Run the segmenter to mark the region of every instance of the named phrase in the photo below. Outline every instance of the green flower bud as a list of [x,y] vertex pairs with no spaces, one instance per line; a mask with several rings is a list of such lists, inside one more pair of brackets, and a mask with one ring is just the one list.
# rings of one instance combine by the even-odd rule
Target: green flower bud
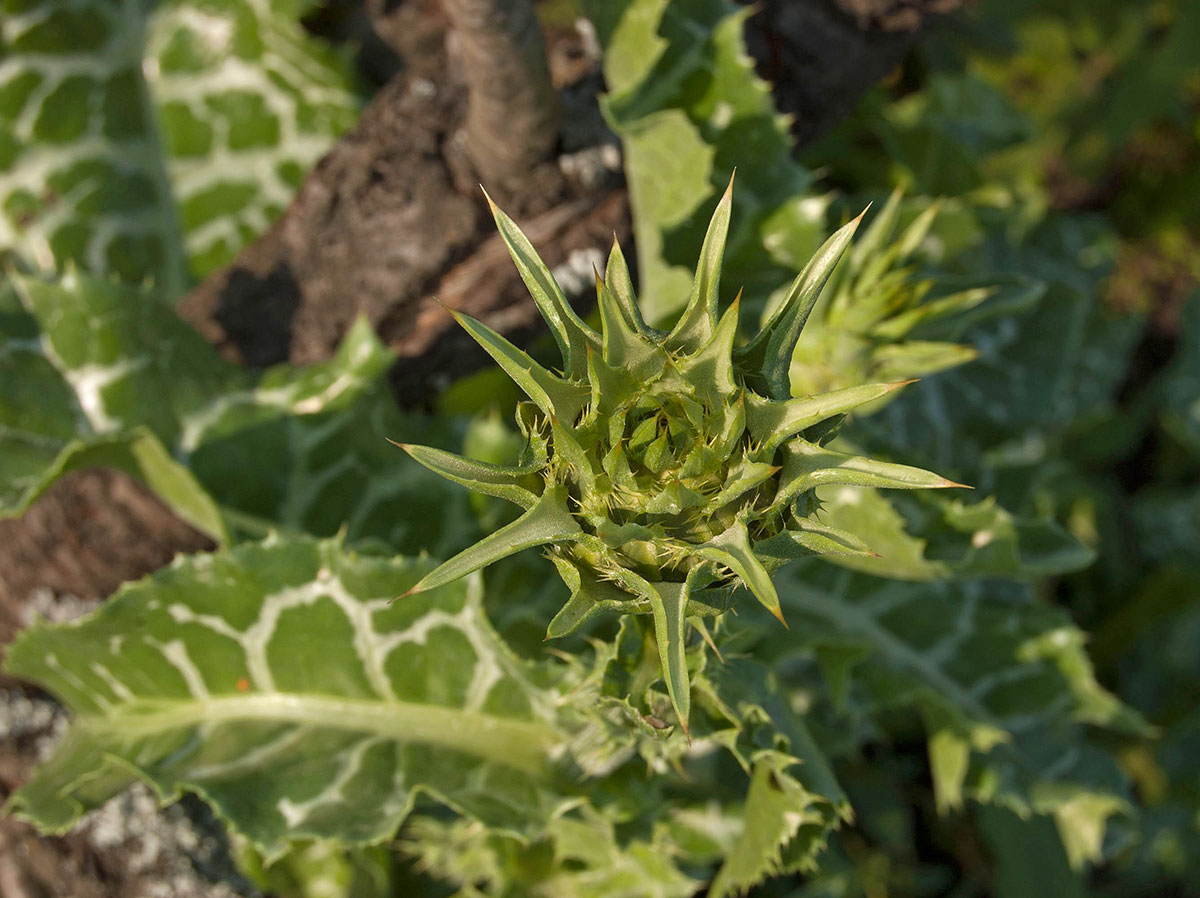
[[837,231],[817,252],[760,332],[744,345],[737,346],[738,300],[718,318],[718,284],[730,213],[732,181],[709,224],[688,306],[670,333],[647,327],[635,300],[628,268],[615,242],[597,292],[602,329],[599,335],[578,317],[525,236],[503,212],[492,206],[501,235],[563,354],[563,376],[547,370],[481,322],[451,313],[530,397],[518,407],[517,423],[526,443],[518,466],[495,466],[426,447],[404,446],[415,459],[444,477],[520,505],[525,513],[429,573],[413,591],[439,586],[525,548],[544,546],[572,595],[548,626],[548,637],[566,635],[602,611],[652,614],[668,692],[685,732],[690,704],[684,650],[686,617],[723,613],[741,586],[782,621],[784,616],[769,573],[791,559],[812,554],[871,554],[857,537],[814,521],[815,487],[836,483],[907,489],[958,485],[929,472],[825,449],[831,422],[905,384],[877,383],[806,397],[791,397],[788,370],[803,324],[860,222],[858,218]]

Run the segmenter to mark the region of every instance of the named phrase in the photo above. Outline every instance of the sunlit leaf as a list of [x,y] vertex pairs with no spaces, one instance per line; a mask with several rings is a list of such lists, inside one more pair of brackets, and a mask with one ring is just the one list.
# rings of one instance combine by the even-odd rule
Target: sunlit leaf
[[276,540],[217,555],[186,559],[122,591],[95,615],[72,626],[39,626],[23,634],[7,651],[8,673],[39,683],[63,701],[72,714],[71,732],[47,765],[11,799],[11,808],[51,831],[61,831],[116,791],[139,778],[149,782],[165,801],[183,790],[197,791],[236,829],[270,855],[290,841],[318,837],[368,845],[389,839],[420,793],[494,825],[520,827],[539,815],[538,779],[546,774],[559,741],[550,694],[534,685],[533,673],[508,652],[482,616],[478,580],[395,601],[429,566],[422,562],[354,556],[336,541]]

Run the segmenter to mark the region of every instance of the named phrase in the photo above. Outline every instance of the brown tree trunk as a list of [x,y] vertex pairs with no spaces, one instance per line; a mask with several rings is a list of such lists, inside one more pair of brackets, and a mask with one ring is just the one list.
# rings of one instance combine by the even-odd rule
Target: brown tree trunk
[[468,89],[468,106],[465,130],[467,154],[486,185],[501,186],[528,173],[531,168],[551,155],[557,142],[561,115],[559,100],[550,78],[543,37],[531,0],[444,0],[444,8],[451,25],[449,53]]

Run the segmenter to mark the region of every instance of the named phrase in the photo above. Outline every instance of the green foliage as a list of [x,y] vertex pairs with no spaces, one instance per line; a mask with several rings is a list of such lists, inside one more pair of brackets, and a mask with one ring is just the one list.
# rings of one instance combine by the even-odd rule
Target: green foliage
[[[361,321],[327,363],[249,373],[223,361],[163,303],[263,231],[354,108],[344,62],[298,26],[298,0],[8,1],[0,25],[0,258],[0,514],[19,515],[66,471],[102,464],[132,473],[220,546],[215,554],[178,559],[76,624],[32,627],[8,649],[8,671],[51,690],[73,714],[68,737],[8,807],[57,832],[138,778],[167,800],[196,791],[240,834],[244,867],[262,888],[295,895],[627,896],[1047,894],[1112,898],[1195,893],[1200,837],[1197,574],[1200,316],[1182,301],[1194,284],[1195,16],[1187,3],[981,3],[951,38],[923,37],[923,52],[800,163],[741,37],[747,10],[716,0],[588,2],[605,55],[605,112],[624,148],[641,273],[636,280],[616,247],[598,284],[598,315],[580,317],[515,224],[497,210],[499,229],[562,354],[559,372],[465,315],[459,321],[523,393],[514,435],[496,417],[424,419],[398,410],[385,382],[390,356]],[[455,385],[439,407],[479,409],[503,393],[474,378]],[[948,485],[925,466],[975,486],[972,494],[892,488]],[[1158,343],[1138,342],[1145,320],[1128,308],[1153,312]],[[739,203],[717,198],[736,166]],[[1147,375],[1147,346],[1173,354]],[[543,546],[560,578],[522,548]],[[391,438],[440,478],[398,457]],[[1109,220],[1061,211],[1104,206]]]
[[738,208],[732,220],[725,269],[726,283],[740,285],[757,301],[786,286],[820,244],[825,201],[811,194],[812,177],[793,161],[787,121],[777,113],[768,85],[755,75],[741,33],[747,10],[722,0],[694,0],[672,3],[663,0],[584,3],[605,49],[604,72],[609,90],[603,106],[610,124],[622,139],[632,207],[644,309],[652,325],[672,319],[683,310],[707,217],[733,171],[738,168]]
[[264,231],[285,208],[308,168],[353,121],[356,106],[345,64],[303,33],[296,19],[304,4],[298,0],[215,0],[211,2],[120,0],[7,1],[0,30],[4,67],[0,87],[0,245],[47,272],[71,263],[95,274],[114,274],[128,281],[154,280],[172,297],[193,277],[202,277],[232,259],[237,250]]
[[440,586],[525,549],[549,545],[548,554],[573,594],[549,625],[548,636],[567,635],[605,609],[651,614],[665,681],[680,724],[687,732],[691,700],[685,649],[687,618],[723,612],[734,589],[745,589],[782,622],[784,617],[770,571],[804,554],[867,555],[858,538],[814,519],[814,489],[833,485],[918,489],[960,486],[927,471],[826,449],[831,420],[904,384],[870,384],[805,398],[791,398],[789,368],[803,325],[857,228],[857,220],[839,230],[818,250],[759,332],[737,348],[738,301],[717,319],[719,284],[732,204],[732,181],[713,216],[703,243],[689,303],[670,332],[650,330],[642,318],[621,250],[614,244],[603,281],[597,276],[600,335],[577,318],[545,265],[512,220],[493,207],[502,237],[559,345],[566,377],[559,377],[478,321],[457,313],[455,317],[530,398],[516,410],[524,442],[518,466],[503,467],[417,446],[405,446],[414,459],[452,481],[521,506],[523,515],[437,567],[414,590]]
[[420,793],[497,826],[520,828],[522,821],[544,814],[531,778],[547,768],[558,735],[551,696],[505,648],[481,615],[479,581],[430,592],[401,604],[393,602],[429,565],[346,554],[338,541],[276,539],[223,554],[182,560],[144,583],[128,586],[93,617],[72,627],[27,630],[8,650],[8,671],[53,690],[74,714],[71,733],[34,779],[13,796],[11,807],[50,831],[62,831],[139,776],[165,799],[185,789],[201,793],[228,822],[269,856],[280,853],[286,839],[326,839],[371,844],[388,839]]
[[[285,365],[254,375],[226,362],[153,294],[74,272],[58,279],[16,278],[2,302],[6,354],[1,361],[22,376],[4,379],[0,392],[5,490],[0,514],[18,514],[63,472],[88,464],[107,464],[126,469],[156,489],[182,517],[220,540],[229,526],[261,536],[270,526],[329,536],[344,526],[349,539],[375,537],[412,552],[423,548],[443,552],[466,542],[473,525],[465,502],[437,489],[437,481],[400,470],[383,471],[393,455],[384,438],[389,434],[426,431],[436,439],[447,439],[448,431],[397,412],[384,378],[391,358],[364,321],[353,327],[332,360],[301,370]],[[440,513],[420,525],[415,515],[437,508]]]

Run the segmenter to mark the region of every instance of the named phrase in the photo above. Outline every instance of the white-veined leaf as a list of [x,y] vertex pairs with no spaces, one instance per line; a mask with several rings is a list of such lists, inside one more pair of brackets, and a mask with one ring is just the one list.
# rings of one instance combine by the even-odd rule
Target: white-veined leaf
[[152,277],[167,297],[177,295],[191,277],[203,276],[228,261],[246,243],[263,232],[284,209],[310,166],[353,121],[358,103],[351,92],[348,65],[304,32],[298,20],[304,5],[296,0],[171,0],[150,4],[135,0],[31,0],[0,20],[0,42],[7,51],[0,67],[0,249],[12,249],[45,271],[72,263],[95,274],[111,274],[133,283]]
[[334,838],[346,843],[375,843],[390,838],[420,792],[493,825],[519,829],[549,812],[538,784],[551,768],[551,753],[560,742],[551,693],[536,685],[537,674],[510,654],[483,617],[478,579],[394,601],[429,567],[428,562],[355,556],[335,541],[272,540],[219,554],[186,558],[136,584],[125,587],[93,616],[70,625],[36,627],[23,633],[7,652],[8,673],[39,683],[60,698],[72,713],[71,731],[52,759],[11,799],[11,808],[56,832],[137,778],[147,780],[165,801],[183,790],[198,791],[233,826],[270,855],[298,838]]

